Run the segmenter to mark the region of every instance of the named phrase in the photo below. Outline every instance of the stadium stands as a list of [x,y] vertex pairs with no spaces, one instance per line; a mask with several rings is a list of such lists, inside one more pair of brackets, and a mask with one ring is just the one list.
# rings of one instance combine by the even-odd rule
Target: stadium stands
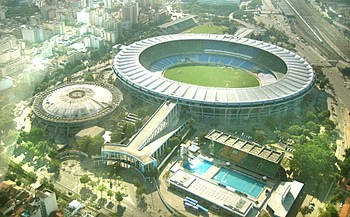
[[[311,66],[301,57],[296,54],[277,46],[263,42],[245,38],[239,38],[228,35],[200,34],[173,34],[160,36],[143,40],[124,47],[116,56],[113,64],[113,68],[121,82],[138,93],[137,95],[147,101],[161,102],[166,99],[173,99],[182,105],[192,114],[198,114],[203,117],[220,117],[243,120],[276,114],[285,114],[300,105],[304,97],[312,88],[315,83],[316,78]],[[230,67],[238,67],[256,73],[263,80],[260,87],[238,88],[218,88],[206,87],[173,81],[166,78],[161,75],[164,70],[177,64],[193,64],[193,63],[222,65]]]

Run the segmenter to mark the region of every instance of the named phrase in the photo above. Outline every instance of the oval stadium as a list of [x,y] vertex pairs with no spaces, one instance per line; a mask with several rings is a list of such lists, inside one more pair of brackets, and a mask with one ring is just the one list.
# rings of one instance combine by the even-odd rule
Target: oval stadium
[[196,114],[202,117],[223,117],[227,119],[245,119],[273,115],[271,114],[285,113],[298,107],[303,98],[312,88],[315,82],[316,78],[312,68],[303,58],[292,52],[281,47],[264,42],[245,38],[239,38],[228,35],[200,34],[177,34],[175,35],[168,35],[145,39],[123,47],[116,56],[113,63],[113,69],[121,82],[144,100],[151,102],[163,102],[167,100],[175,101],[186,111],[191,114]]

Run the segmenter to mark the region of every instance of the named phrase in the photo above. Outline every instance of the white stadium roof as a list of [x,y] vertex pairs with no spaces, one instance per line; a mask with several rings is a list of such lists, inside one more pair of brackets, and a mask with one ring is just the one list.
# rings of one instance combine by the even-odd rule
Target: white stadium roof
[[[113,63],[113,67],[119,78],[134,88],[155,96],[185,102],[221,105],[249,105],[282,102],[288,99],[304,96],[312,87],[315,81],[315,76],[312,68],[303,58],[292,52],[283,48],[268,43],[245,38],[237,38],[230,35],[198,34],[177,34],[175,35],[167,35],[150,38],[139,41],[124,47],[117,55]],[[141,53],[147,49],[160,43],[175,41],[180,41],[187,40],[222,41],[245,45],[258,49],[266,51],[280,58],[287,65],[287,73],[280,79],[273,83],[262,86],[245,88],[226,88],[206,87],[193,85],[170,80],[162,76],[161,72],[153,72],[141,65],[139,58]]]

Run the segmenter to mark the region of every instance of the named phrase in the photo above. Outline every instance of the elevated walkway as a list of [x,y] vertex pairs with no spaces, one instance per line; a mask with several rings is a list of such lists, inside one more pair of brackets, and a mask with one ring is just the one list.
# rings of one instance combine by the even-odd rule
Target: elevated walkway
[[119,160],[132,163],[136,166],[144,173],[145,168],[151,166],[156,167],[158,163],[157,160],[165,150],[165,146],[167,145],[167,141],[175,134],[184,127],[187,122],[187,118],[179,119],[178,104],[171,102],[165,101],[152,116],[134,136],[127,145],[109,144],[104,145],[102,149],[102,157],[107,160]]

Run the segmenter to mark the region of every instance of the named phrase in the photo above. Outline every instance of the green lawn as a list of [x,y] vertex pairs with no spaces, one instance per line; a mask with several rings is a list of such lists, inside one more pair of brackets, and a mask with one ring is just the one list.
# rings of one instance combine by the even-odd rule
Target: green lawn
[[184,32],[187,33],[196,33],[213,34],[223,34],[227,27],[223,26],[215,26],[212,24],[207,23],[202,25],[194,27]]
[[192,84],[201,86],[214,87],[236,88],[249,87],[259,86],[259,82],[258,78],[251,73],[237,68],[231,68],[219,66],[205,65],[184,65],[172,67],[168,69],[164,72],[163,76],[169,79],[177,81],[184,83]]

